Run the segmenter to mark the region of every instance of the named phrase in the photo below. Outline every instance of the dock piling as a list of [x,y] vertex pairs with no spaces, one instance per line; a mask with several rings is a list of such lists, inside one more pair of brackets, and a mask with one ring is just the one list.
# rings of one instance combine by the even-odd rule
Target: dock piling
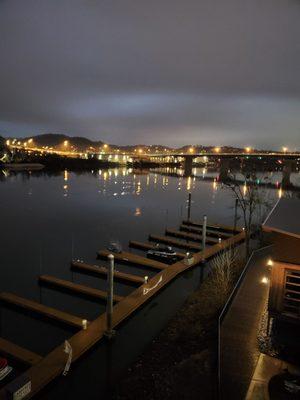
[[114,257],[113,253],[108,255],[109,264],[107,278],[107,284],[108,288],[107,293],[107,297],[106,318],[106,325],[107,323],[105,335],[110,339],[114,336],[115,332],[112,328],[113,302],[113,287],[114,265]]
[[206,243],[207,227],[207,217],[205,214],[203,218],[202,236],[202,251],[205,251]]
[[190,221],[191,211],[191,193],[189,193],[188,196],[188,207],[187,220]]

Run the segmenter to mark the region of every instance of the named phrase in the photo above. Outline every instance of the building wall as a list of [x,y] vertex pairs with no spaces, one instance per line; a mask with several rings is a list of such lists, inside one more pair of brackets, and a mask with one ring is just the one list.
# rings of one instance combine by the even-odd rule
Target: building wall
[[274,257],[273,255],[275,261],[284,262],[294,264],[300,264],[300,239],[295,237],[284,234],[276,233],[275,232],[271,234],[272,241],[274,244]]

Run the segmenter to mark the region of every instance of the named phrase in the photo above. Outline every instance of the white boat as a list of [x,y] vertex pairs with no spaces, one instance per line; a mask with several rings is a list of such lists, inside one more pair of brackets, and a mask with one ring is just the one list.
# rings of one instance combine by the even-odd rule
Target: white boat
[[177,253],[169,246],[164,246],[156,245],[154,249],[148,250],[147,255],[148,258],[156,259],[157,260],[172,264],[173,263],[177,261],[178,259]]
[[0,372],[0,381],[1,381],[7,377],[12,371],[13,368],[7,365],[7,366],[1,369]]

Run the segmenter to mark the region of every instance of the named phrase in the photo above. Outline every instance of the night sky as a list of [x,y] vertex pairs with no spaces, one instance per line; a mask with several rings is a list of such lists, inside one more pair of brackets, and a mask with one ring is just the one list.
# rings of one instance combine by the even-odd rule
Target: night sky
[[47,0],[0,0],[0,134],[7,136],[25,136],[49,132],[83,136],[116,144],[139,143],[179,146],[187,143],[198,144],[254,146],[264,148],[278,148],[284,145],[292,150],[300,146],[300,0],[292,0]]

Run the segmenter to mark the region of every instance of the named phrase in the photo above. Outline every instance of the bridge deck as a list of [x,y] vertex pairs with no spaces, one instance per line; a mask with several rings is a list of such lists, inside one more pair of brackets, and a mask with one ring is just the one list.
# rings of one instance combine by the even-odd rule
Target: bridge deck
[[77,328],[82,328],[82,323],[83,319],[63,311],[50,307],[44,305],[28,299],[19,296],[12,293],[2,292],[0,295],[0,300],[7,303],[33,312],[39,314],[41,314],[50,319],[54,319],[55,320]]
[[[114,253],[115,260],[122,263],[131,264],[142,266],[155,269],[162,270],[168,267],[167,266],[167,265],[161,262],[160,262],[143,257],[132,253],[126,252],[123,252],[119,253]],[[98,252],[98,256],[103,259],[107,259],[107,258],[110,253],[110,252],[106,250],[102,250]]]
[[[102,300],[107,298],[107,292],[87,286],[75,283],[52,276],[46,275],[42,275],[39,277],[39,281],[44,284],[48,284],[60,288],[65,289],[72,292]],[[122,296],[114,295],[114,301],[117,302],[122,300],[123,298]]]
[[[107,276],[108,272],[107,268],[102,266],[92,265],[81,262],[72,262],[71,265],[72,269],[78,270],[79,271],[83,273],[91,273],[97,275]],[[114,270],[114,279],[117,279],[132,283],[139,284],[143,284],[144,282],[144,278],[139,276],[122,272]]]
[[0,354],[10,358],[10,357],[14,359],[23,363],[24,364],[32,366],[41,362],[43,357],[31,351],[17,345],[5,339],[0,337]]

